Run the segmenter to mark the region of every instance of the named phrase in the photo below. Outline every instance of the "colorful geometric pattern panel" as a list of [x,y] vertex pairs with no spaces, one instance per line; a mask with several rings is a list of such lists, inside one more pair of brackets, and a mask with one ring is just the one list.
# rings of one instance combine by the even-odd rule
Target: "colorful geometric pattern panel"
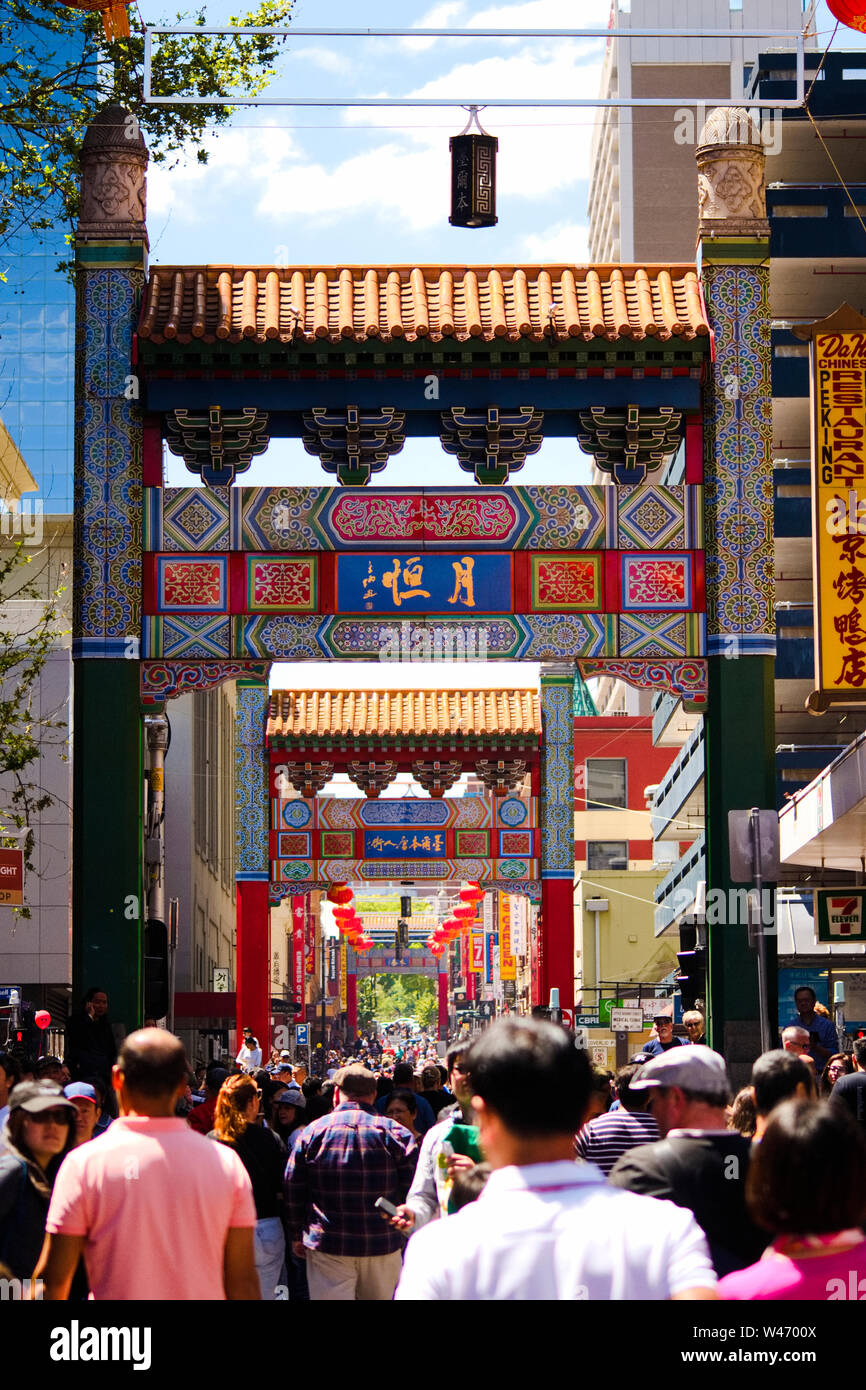
[[651,554],[620,554],[621,589],[621,610],[649,611],[678,609],[689,610],[694,609],[694,569],[691,555],[668,552]]
[[[277,797],[271,799],[271,828],[277,831],[301,829],[314,826],[317,801],[312,799],[288,798]],[[280,783],[279,766],[274,771],[274,782],[276,786]]]
[[125,398],[132,367],[132,348],[138,292],[144,280],[141,269],[81,269],[77,294],[76,327],[75,521],[75,567],[73,595],[73,655],[105,658],[130,656],[129,641],[137,642],[140,635],[142,508],[141,419],[138,403]]
[[465,830],[455,832],[455,853],[458,858],[478,856],[488,856],[490,852],[490,832],[485,830]]
[[705,393],[706,577],[709,654],[770,655],[775,654],[772,438],[772,405],[768,292],[769,265],[747,264],[715,264],[708,258],[703,267],[704,292],[715,341],[715,357]]
[[[614,488],[595,485],[561,485],[503,488],[432,490],[409,488],[399,490],[298,487],[148,489],[145,516],[147,549],[173,551],[240,549],[257,552],[280,551],[300,552],[381,549],[424,550],[465,549],[587,551],[627,547],[633,549],[699,549],[701,545],[702,491],[699,485],[664,487],[647,484]],[[228,543],[225,530],[226,508],[228,515]]]
[[701,549],[703,544],[702,486],[698,485],[657,487],[649,484],[616,488],[617,518],[617,539],[619,548],[637,550],[680,550]]
[[167,659],[178,658],[208,660],[230,657],[231,653],[231,621],[227,616],[190,615],[185,617],[147,618],[144,622],[146,629],[151,624],[158,624],[161,637],[159,649],[151,651],[143,650],[143,656],[160,656]]
[[390,881],[459,883],[474,879],[489,886],[497,879],[507,891],[513,891],[512,883],[526,884],[539,879],[539,861],[535,859],[492,860],[488,858],[417,860],[370,860],[356,859],[272,860],[270,866],[272,898],[276,901],[281,897],[278,890],[281,885],[303,883],[309,892],[312,883],[330,884],[355,881],[372,883]]
[[312,851],[312,835],[308,832],[289,831],[277,833],[277,854],[279,858],[309,858]]
[[585,610],[599,611],[603,607],[602,590],[602,558],[600,554],[575,557],[530,556],[532,610],[574,611]]
[[533,849],[533,836],[531,830],[498,830],[498,852],[501,857],[524,856],[531,856]]
[[226,613],[229,605],[228,588],[228,556],[163,557],[158,555],[156,563],[156,607],[159,614],[191,612]]
[[269,772],[268,757],[264,747],[264,735],[269,696],[267,684],[257,685],[239,684],[236,696],[235,736],[235,818],[236,878],[269,878],[269,838],[268,834]]
[[495,809],[495,825],[512,829],[531,829],[537,827],[537,799],[533,797],[529,800],[514,797],[496,798],[494,803]]
[[573,788],[574,732],[573,708],[574,696],[574,678],[572,674],[554,670],[541,673],[541,698],[543,733],[540,812],[541,840],[541,878],[573,877],[574,869],[574,799]]
[[620,657],[656,657],[705,656],[705,614],[648,612],[640,614],[620,615],[618,622],[618,635]]
[[323,831],[320,835],[321,858],[346,858],[351,857],[354,851],[354,837],[352,832],[340,831]]
[[584,680],[604,675],[614,680],[620,679],[637,688],[659,689],[678,696],[686,702],[701,705],[706,704],[708,687],[707,660],[686,659],[674,660],[604,660],[582,659],[577,663]]
[[285,611],[314,612],[318,605],[318,561],[314,558],[265,555],[248,555],[246,559],[246,603],[248,612],[281,612]]

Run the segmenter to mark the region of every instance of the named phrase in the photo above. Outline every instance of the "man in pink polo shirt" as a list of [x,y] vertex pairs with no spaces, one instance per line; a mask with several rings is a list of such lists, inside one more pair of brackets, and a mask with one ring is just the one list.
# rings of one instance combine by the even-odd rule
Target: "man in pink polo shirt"
[[254,1261],[253,1235],[256,1217],[250,1181],[236,1153],[191,1131],[185,1120],[175,1117],[175,1107],[187,1084],[187,1063],[181,1042],[166,1031],[150,1028],[133,1033],[123,1044],[112,1080],[119,1097],[120,1116],[99,1140],[86,1143],[70,1153],[57,1176],[46,1223],[46,1238],[38,1268],[46,1300],[66,1300],[80,1256],[84,1256],[89,1285],[96,1300],[258,1300],[260,1292]]

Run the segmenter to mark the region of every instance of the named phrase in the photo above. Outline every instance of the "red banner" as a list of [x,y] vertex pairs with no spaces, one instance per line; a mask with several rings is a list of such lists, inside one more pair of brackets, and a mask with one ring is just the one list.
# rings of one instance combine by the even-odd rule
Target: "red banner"
[[291,975],[291,995],[302,1003],[305,989],[304,968],[304,928],[306,909],[306,899],[305,894],[291,897],[292,924]]

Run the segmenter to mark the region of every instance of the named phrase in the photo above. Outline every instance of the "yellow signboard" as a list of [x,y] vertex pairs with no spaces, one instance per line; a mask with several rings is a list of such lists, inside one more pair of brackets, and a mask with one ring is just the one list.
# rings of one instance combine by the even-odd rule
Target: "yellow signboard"
[[815,630],[816,689],[807,702],[813,712],[820,713],[833,704],[866,704],[866,469],[866,320],[847,307],[812,328],[812,381],[813,573]]
[[511,904],[509,896],[503,892],[499,892],[500,980],[516,980],[516,959],[512,950],[511,919]]

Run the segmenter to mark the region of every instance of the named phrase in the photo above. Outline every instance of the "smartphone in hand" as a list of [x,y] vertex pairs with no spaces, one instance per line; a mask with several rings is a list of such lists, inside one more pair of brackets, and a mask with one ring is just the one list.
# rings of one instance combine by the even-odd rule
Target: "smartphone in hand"
[[383,1197],[379,1197],[374,1203],[374,1207],[387,1216],[392,1218],[397,1215],[397,1207],[387,1199]]

